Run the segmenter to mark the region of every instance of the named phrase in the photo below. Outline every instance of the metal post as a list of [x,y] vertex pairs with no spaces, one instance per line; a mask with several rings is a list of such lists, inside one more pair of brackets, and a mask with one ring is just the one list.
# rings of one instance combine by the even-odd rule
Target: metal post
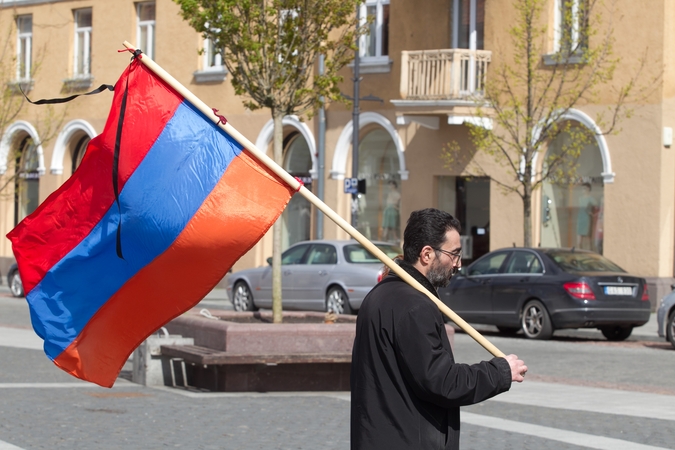
[[[359,37],[357,37],[354,64],[354,72],[353,121],[352,164],[352,178],[358,178],[358,171],[359,161],[358,157],[359,137],[359,93],[360,73],[359,69],[360,59]],[[352,195],[352,216],[351,225],[358,230],[358,193]],[[356,12],[356,20],[357,26],[360,26],[360,4]]]
[[[324,190],[325,152],[325,142],[326,126],[325,107],[323,103],[324,99],[322,96],[321,101],[322,103],[319,112],[318,153],[317,189],[317,196],[322,202],[324,199]],[[316,239],[323,239],[324,215],[317,207],[316,211],[315,230],[315,235]],[[319,74],[324,75],[324,55],[319,55]]]

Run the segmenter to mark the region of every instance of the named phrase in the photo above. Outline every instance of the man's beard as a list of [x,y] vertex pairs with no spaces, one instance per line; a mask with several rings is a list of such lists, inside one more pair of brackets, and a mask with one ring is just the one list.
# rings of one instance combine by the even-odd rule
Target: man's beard
[[451,279],[455,272],[454,266],[449,268],[439,263],[436,259],[431,265],[426,275],[431,284],[437,289],[442,287],[446,287],[449,283]]

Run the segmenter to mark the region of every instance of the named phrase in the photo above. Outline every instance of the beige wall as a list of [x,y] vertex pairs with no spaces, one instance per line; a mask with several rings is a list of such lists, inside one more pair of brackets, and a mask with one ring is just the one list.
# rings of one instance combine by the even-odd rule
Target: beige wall
[[[630,0],[616,0],[616,14],[605,13],[602,31],[610,24],[614,27],[615,51],[620,58],[613,83],[599,90],[597,99],[579,108],[593,118],[614,101],[617,88],[625,84],[638,69],[640,56],[647,55],[639,87],[653,87],[633,107],[633,116],[621,122],[619,133],[605,137],[615,177],[614,183],[605,185],[605,254],[629,271],[645,276],[669,277],[673,275],[673,256],[675,249],[675,148],[666,148],[661,143],[663,127],[675,127],[675,59],[664,56],[675,54],[675,1],[650,0],[650,9]],[[409,109],[399,108],[390,101],[400,99],[401,50],[450,48],[451,39],[450,0],[395,0],[391,2],[390,43],[391,72],[379,74],[362,74],[361,95],[376,95],[385,102],[361,102],[361,112],[377,112],[394,125],[402,141],[409,178],[402,182],[402,224],[412,210],[435,205],[434,177],[444,175],[466,175],[466,166],[444,167],[439,155],[447,143],[456,140],[466,152],[472,153],[466,127],[447,125],[447,116],[457,112],[457,108],[433,106],[416,113],[439,118],[439,130],[432,130],[413,123],[403,126],[396,126],[396,116],[410,113]],[[20,7],[0,9],[0,32],[9,29],[14,14],[33,14],[34,59],[40,63],[31,97],[35,99],[62,96],[63,79],[71,76],[73,40],[72,9],[93,7],[93,87],[116,81],[129,62],[130,54],[117,52],[124,40],[136,43],[135,4],[129,0],[74,0],[39,3]],[[270,117],[269,111],[248,111],[234,93],[228,77],[223,83],[196,84],[193,74],[199,67],[201,38],[180,18],[178,5],[169,0],[157,0],[155,60],[209,105],[220,110],[240,132],[254,142]],[[491,249],[522,244],[522,202],[517,195],[506,193],[493,181],[490,193]],[[346,219],[350,218],[350,197],[343,193],[343,181],[329,177],[339,137],[353,116],[349,105],[330,104],[327,109],[325,172],[325,202]],[[491,71],[510,57],[512,51],[508,43],[508,29],[515,16],[509,0],[486,0],[485,48],[492,51]],[[74,119],[84,119],[101,133],[108,114],[112,93],[80,98],[56,110],[65,113],[64,124]],[[49,174],[54,142],[53,138],[43,148],[47,173],[40,179],[40,198],[44,199],[70,176],[67,156],[63,175]],[[260,264],[271,254],[271,238],[269,234],[235,265],[235,270]],[[12,227],[13,206],[11,201],[0,199],[0,235],[6,234]],[[488,172],[507,177],[509,173],[486,155],[473,156]],[[345,238],[347,234],[326,218],[324,238]],[[21,118],[34,123],[37,114],[45,114],[45,107],[27,106]],[[344,68],[342,92],[353,95],[352,68]],[[11,257],[9,240],[0,239],[0,257]],[[317,139],[319,122],[311,119],[308,124]],[[552,6],[545,11],[542,20],[551,23]],[[351,176],[351,159],[347,158],[345,174]],[[533,223],[538,226],[536,211]]]

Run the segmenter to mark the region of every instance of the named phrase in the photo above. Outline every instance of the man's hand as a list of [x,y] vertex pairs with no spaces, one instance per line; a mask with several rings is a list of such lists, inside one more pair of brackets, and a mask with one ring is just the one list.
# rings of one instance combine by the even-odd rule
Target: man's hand
[[522,382],[526,373],[528,369],[522,360],[519,360],[517,356],[512,354],[505,356],[505,357],[511,369],[512,381],[517,382]]

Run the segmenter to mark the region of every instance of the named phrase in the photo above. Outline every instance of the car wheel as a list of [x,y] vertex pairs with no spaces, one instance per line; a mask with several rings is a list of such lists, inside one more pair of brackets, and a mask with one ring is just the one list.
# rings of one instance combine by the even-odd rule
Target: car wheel
[[233,298],[232,302],[235,311],[252,311],[257,310],[254,304],[253,297],[250,289],[246,282],[240,281],[235,283],[233,291]]
[[607,327],[601,328],[602,334],[610,341],[622,341],[626,339],[631,335],[633,327],[630,326],[626,327],[617,326],[615,327]]
[[666,329],[666,335],[667,339],[671,344],[674,348],[675,346],[675,311],[673,311],[670,315],[667,322]]
[[517,333],[519,330],[519,328],[517,327],[511,327],[497,326],[497,328],[500,333],[512,335]]
[[343,289],[337,286],[334,286],[329,289],[326,296],[326,312],[332,312],[336,314],[351,314],[352,312],[347,294],[345,293]]
[[17,270],[9,275],[9,287],[11,292],[14,297],[24,297],[25,294],[20,276]]
[[526,337],[531,339],[544,340],[550,339],[553,334],[553,327],[548,312],[542,303],[536,300],[532,300],[526,304],[522,312],[521,327]]

